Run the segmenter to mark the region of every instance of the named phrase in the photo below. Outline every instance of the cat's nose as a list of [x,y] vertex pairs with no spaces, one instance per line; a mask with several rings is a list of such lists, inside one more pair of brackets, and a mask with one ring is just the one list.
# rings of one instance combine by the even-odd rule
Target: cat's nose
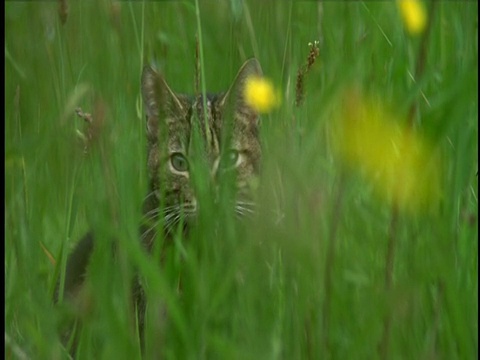
[[188,202],[184,204],[184,210],[189,214],[194,214],[196,213],[198,209],[198,205],[197,201],[195,197],[192,197]]

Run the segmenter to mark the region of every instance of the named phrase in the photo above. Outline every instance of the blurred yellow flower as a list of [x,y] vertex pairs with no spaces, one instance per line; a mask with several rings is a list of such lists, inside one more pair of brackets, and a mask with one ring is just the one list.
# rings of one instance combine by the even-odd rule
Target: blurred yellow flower
[[271,111],[275,107],[279,105],[279,97],[277,92],[276,94],[273,84],[268,80],[262,77],[252,76],[254,77],[249,77],[246,81],[244,91],[245,100],[247,104],[260,113],[266,113]]
[[337,152],[345,163],[351,167],[358,169],[373,186],[374,191],[383,199],[393,203],[401,208],[415,211],[428,206],[436,202],[440,195],[440,167],[437,157],[433,151],[419,135],[400,125],[399,121],[386,111],[379,102],[364,99],[357,93],[347,93],[347,97],[334,121],[333,143]]
[[427,21],[427,13],[423,3],[419,0],[397,0],[397,4],[399,8],[402,18],[407,30],[410,34],[415,35],[422,33],[424,31]]

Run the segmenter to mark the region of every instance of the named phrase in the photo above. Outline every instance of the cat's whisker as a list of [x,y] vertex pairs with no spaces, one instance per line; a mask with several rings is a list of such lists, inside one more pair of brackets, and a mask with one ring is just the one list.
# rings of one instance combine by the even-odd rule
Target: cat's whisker
[[180,208],[180,205],[178,204],[173,204],[175,205],[166,206],[168,207],[163,207],[163,210],[164,212],[169,211],[173,209]]
[[143,214],[142,219],[143,220],[155,220],[159,218],[159,217],[162,213],[164,214],[169,212],[176,206],[168,206],[170,207],[160,208],[155,208]]
[[168,222],[168,224],[166,224],[166,233],[168,234],[172,233],[176,226],[180,221],[181,220],[181,216],[178,212],[175,217]]
[[255,207],[257,206],[257,203],[249,201],[237,201],[236,204],[241,205]]
[[165,223],[168,223],[170,220],[171,219],[180,213],[180,207],[178,206],[174,206],[176,207],[172,207],[167,213],[166,211],[164,217]]
[[150,214],[163,212],[162,213],[168,212],[175,208],[181,206],[177,204],[173,204],[175,205],[172,205],[164,207],[157,207],[148,211],[149,212],[144,213],[143,217],[144,216],[146,216]]
[[146,238],[149,234],[150,232],[155,231],[156,227],[157,227],[158,223],[154,224],[154,225],[150,227],[141,234],[141,239],[142,241],[146,239]]
[[158,217],[159,214],[167,214],[171,212],[177,207],[179,206],[177,205],[172,205],[174,206],[170,206],[162,208],[156,208],[151,210],[147,212],[143,215],[143,219],[150,218]]
[[[156,208],[151,210],[147,212],[143,215],[143,219],[149,219],[154,220],[154,224],[151,225],[148,229],[144,231],[142,235],[142,240],[149,236],[154,239],[158,231],[158,227],[161,221],[163,221],[163,226],[165,230],[166,234],[172,233],[182,218],[192,217],[196,215],[196,209],[188,205],[176,204],[162,208]],[[152,231],[156,232],[152,235]]]
[[156,208],[147,212],[142,216],[142,220],[151,219],[156,219],[160,213],[160,209]]
[[166,214],[164,218],[165,224],[168,224],[173,217],[176,216],[177,213],[176,212],[172,212],[167,214]]
[[254,208],[256,205],[255,203],[243,202],[237,202],[235,205],[235,212],[238,217],[244,217],[249,215],[253,215],[256,212]]
[[[150,235],[150,242],[152,242],[156,237],[158,233],[158,227],[160,223],[160,218],[158,221],[154,221],[156,222],[141,234],[141,239],[144,240]],[[171,226],[172,221],[166,220],[164,218],[164,226],[166,229],[170,226]],[[168,215],[175,216],[175,214],[174,214],[170,214]],[[151,234],[152,232],[153,230],[153,235]]]
[[155,191],[152,191],[148,193],[147,194],[144,198],[143,201],[145,201],[152,196],[156,195],[155,194]]
[[181,217],[179,213],[172,222],[171,226],[172,230],[174,228],[180,223],[181,219]]
[[239,204],[237,202],[236,208],[243,209],[250,212],[254,212],[255,211],[254,207],[249,205],[250,206]]

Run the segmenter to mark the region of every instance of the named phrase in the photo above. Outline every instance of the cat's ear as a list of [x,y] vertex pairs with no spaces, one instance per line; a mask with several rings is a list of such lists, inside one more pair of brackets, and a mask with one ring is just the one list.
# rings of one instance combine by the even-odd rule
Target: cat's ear
[[168,123],[178,117],[184,115],[186,111],[186,107],[178,96],[173,92],[159,73],[147,64],[143,69],[142,76],[141,88],[143,100],[147,117],[147,136],[155,138],[158,136],[158,128],[160,119]]
[[251,124],[257,125],[259,114],[250,106],[249,106],[245,100],[245,84],[250,77],[262,77],[263,73],[260,65],[257,59],[253,58],[246,61],[239,70],[231,86],[220,101],[220,106],[225,109],[231,107],[237,116],[247,120]]

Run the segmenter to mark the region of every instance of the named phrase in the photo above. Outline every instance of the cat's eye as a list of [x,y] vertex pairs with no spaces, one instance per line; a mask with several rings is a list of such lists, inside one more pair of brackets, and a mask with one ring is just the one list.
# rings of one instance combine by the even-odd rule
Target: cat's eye
[[173,153],[170,157],[170,162],[173,169],[179,172],[184,172],[188,171],[189,166],[188,162],[186,158],[183,154],[179,153]]
[[240,155],[238,151],[236,150],[230,150],[226,153],[224,166],[225,168],[229,168],[236,167],[238,164],[240,159]]

